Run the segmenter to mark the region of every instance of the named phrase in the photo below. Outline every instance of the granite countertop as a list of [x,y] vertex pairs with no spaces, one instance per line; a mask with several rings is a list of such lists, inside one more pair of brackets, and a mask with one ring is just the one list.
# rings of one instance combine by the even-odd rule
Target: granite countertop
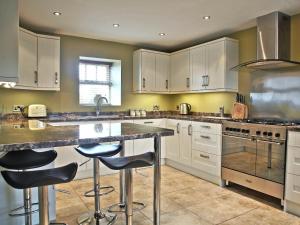
[[300,126],[291,126],[287,128],[289,130],[287,131],[300,132]]
[[162,136],[170,136],[174,135],[174,130],[148,126],[129,123],[114,123],[112,124],[108,122],[88,123],[80,125],[60,126],[52,126],[44,122],[36,120],[30,121],[22,121],[11,123],[4,123],[0,124],[0,153],[18,149],[19,150],[30,148],[34,149],[39,148],[46,148],[84,144],[116,141],[149,138],[159,135]]

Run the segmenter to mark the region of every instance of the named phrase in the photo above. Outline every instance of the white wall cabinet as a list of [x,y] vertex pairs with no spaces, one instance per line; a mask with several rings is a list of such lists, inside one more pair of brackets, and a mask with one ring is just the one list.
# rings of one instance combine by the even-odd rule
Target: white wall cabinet
[[[230,69],[239,63],[239,45],[237,40],[226,38],[222,38],[220,39],[189,48],[172,53],[170,55],[160,52],[155,52],[142,49],[135,52],[134,55],[134,75],[133,79],[135,92],[168,93],[182,93],[205,92],[216,92],[221,91],[238,92],[238,71],[233,71]],[[154,85],[151,81],[148,85],[147,79],[154,79]],[[147,71],[154,71],[153,61],[155,62],[155,74]],[[169,58],[169,74],[167,75],[168,70],[166,67],[168,63]],[[147,53],[148,56],[144,56],[144,61],[142,55]],[[143,71],[143,63],[145,68]],[[156,55],[155,60],[154,59],[154,55]]]
[[170,62],[169,54],[165,53],[158,52],[147,50],[141,49],[134,52],[133,57],[133,88],[134,92],[148,93],[159,92],[167,92],[169,84]]
[[18,64],[18,53],[19,49],[18,42],[19,12],[19,0],[11,0],[9,1],[0,1],[0,31],[1,35],[0,48],[0,82],[17,82],[19,77]]
[[40,90],[60,90],[60,38],[56,37],[43,35],[39,35],[24,29],[20,27],[19,47],[20,45],[19,57],[19,61],[20,75],[19,80],[15,88],[21,89]]
[[188,49],[177,52],[171,54],[171,71],[170,80],[171,78],[170,91],[173,92],[180,92],[189,91],[190,89],[190,51],[191,50]]

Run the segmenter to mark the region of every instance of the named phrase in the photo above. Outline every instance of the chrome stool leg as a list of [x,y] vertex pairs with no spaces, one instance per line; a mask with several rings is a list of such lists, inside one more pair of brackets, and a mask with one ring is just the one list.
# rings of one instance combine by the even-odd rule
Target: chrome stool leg
[[125,209],[126,221],[126,225],[132,225],[133,221],[133,191],[132,174],[132,170],[130,169],[126,169],[125,172],[125,177],[126,193],[125,200],[126,204]]
[[82,215],[77,218],[77,223],[80,225],[100,225],[104,224],[111,225],[115,222],[117,218],[116,214],[107,213],[103,213],[101,210],[100,205],[100,200],[99,195],[100,197],[99,191],[100,181],[99,177],[100,171],[99,160],[96,158],[93,159],[94,181],[94,190],[95,196],[94,194],[95,205],[95,209],[94,213],[90,212],[86,213]]
[[[26,215],[38,212],[38,203],[33,203],[32,205],[31,196],[31,190],[29,187],[28,189],[24,189],[23,192],[24,205],[14,209],[13,208],[9,214],[9,216],[14,217],[22,216],[26,216]],[[32,206],[36,206],[36,210],[35,208],[33,211]]]
[[[120,169],[119,174],[120,199],[119,203],[114,204],[108,207],[108,212],[115,213],[125,213],[125,171]],[[138,211],[142,210],[147,206],[143,203],[139,202],[133,202],[133,209],[134,211]],[[124,146],[124,142],[120,142],[123,146],[122,150],[120,153],[120,157],[124,157],[125,155]]]

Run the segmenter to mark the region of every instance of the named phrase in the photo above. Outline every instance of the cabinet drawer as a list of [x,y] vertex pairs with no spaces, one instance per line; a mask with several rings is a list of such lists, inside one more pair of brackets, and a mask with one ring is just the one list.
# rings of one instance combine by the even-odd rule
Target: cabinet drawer
[[192,149],[195,150],[206,152],[211,154],[220,155],[221,155],[221,136],[219,135],[205,133],[199,132],[193,132],[192,135]]
[[291,146],[295,146],[300,147],[300,132],[289,132],[288,135],[288,145]]
[[217,176],[221,176],[221,156],[217,156],[212,154],[209,154],[205,152],[195,151],[193,149],[192,154],[192,166],[207,173]]
[[151,126],[158,127],[165,127],[165,124],[163,119],[144,119],[146,120],[140,119],[142,120],[134,120],[135,125],[136,124],[139,124]]
[[289,174],[287,174],[286,181],[286,191],[285,198],[288,200],[299,204],[300,202],[300,176]]
[[296,175],[300,175],[300,147],[288,146],[287,157],[287,173],[288,173]]
[[220,124],[209,123],[199,122],[192,122],[192,127],[193,131],[198,132],[206,133],[210,134],[214,134],[221,135],[222,127],[222,125]]

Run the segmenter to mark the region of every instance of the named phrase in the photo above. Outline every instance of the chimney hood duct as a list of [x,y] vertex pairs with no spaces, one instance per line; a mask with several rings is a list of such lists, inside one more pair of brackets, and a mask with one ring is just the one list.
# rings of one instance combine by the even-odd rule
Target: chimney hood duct
[[236,66],[231,69],[236,70],[247,69],[260,70],[267,70],[297,66],[300,66],[300,62],[291,61],[290,58],[290,21],[291,19],[289,15],[284,14],[280,12],[275,12],[256,18],[257,24],[257,60],[246,62]]

